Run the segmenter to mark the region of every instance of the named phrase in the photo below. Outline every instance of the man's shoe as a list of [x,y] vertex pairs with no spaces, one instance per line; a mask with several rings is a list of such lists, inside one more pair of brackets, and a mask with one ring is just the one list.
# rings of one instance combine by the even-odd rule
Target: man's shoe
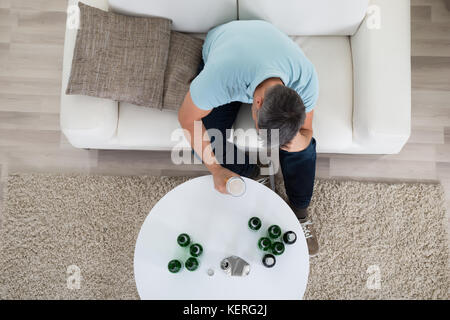
[[308,217],[308,209],[306,208],[299,209],[294,207],[290,205],[291,209],[293,210],[300,222],[306,239],[310,258],[317,255],[319,251],[319,247],[316,233],[312,221]]
[[316,233],[311,220],[309,219],[302,219],[298,220],[300,221],[307,243],[310,258],[311,257],[313,257],[317,255],[319,251],[319,247]]

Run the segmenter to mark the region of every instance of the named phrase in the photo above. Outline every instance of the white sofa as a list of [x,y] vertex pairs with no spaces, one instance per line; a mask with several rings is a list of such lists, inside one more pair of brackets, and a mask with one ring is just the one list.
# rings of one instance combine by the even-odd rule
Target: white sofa
[[[314,64],[318,73],[320,92],[313,123],[314,135],[317,141],[317,151],[323,153],[397,154],[410,137],[411,90],[410,43],[410,0],[362,0],[189,0],[108,0],[81,0],[87,4],[106,10],[112,10],[134,15],[154,15],[172,18],[174,30],[203,35],[212,27],[236,19],[263,19],[271,22],[284,31],[299,45]],[[70,73],[77,29],[67,28],[65,41],[60,120],[62,131],[72,145],[79,148],[102,149],[167,150],[180,143],[171,139],[172,132],[179,127],[176,112],[141,107],[109,100],[84,96],[66,95],[65,91]],[[250,107],[243,106],[234,127],[246,130],[254,127],[250,114]],[[242,130],[235,130],[232,138],[239,147],[250,149],[255,147],[254,130],[247,131],[251,136],[246,145]],[[78,0],[70,0],[69,5],[77,4]],[[189,147],[185,140],[182,145]]]

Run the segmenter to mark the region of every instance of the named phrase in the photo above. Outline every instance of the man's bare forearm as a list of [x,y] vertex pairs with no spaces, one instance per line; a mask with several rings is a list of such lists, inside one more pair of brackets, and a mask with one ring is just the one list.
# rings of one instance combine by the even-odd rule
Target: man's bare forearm
[[197,121],[197,133],[195,127],[195,122],[184,124],[181,126],[189,133],[186,137],[190,143],[192,148],[196,153],[202,160],[204,164],[211,173],[216,170],[221,166],[217,160],[212,150],[210,140],[204,140],[203,138],[205,135],[206,129],[201,121]]
[[[182,104],[178,112],[178,119],[181,126],[185,131],[186,138],[195,152],[200,158],[211,173],[221,167],[216,159],[211,147],[210,140],[205,128],[201,119],[207,116],[212,111],[208,110],[203,110],[197,107],[192,100],[190,90],[186,95]],[[205,142],[203,138],[203,137],[205,137]]]
[[228,193],[227,191],[226,184],[229,178],[233,176],[237,176],[237,174],[223,167],[216,158],[212,148],[210,138],[207,131],[204,126],[202,120],[205,117],[212,111],[210,110],[204,110],[197,107],[192,100],[190,90],[186,95],[184,100],[178,112],[178,119],[181,126],[184,130],[185,135],[195,153],[200,157],[204,164],[211,173],[213,177],[214,185],[215,189],[224,194]]

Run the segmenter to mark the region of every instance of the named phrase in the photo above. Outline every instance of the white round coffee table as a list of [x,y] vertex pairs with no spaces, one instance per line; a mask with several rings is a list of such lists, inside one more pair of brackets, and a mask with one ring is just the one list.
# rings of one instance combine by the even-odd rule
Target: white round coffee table
[[[168,193],[154,206],[142,225],[137,241],[134,256],[134,268],[137,291],[142,299],[159,299],[182,300],[201,299],[207,300],[222,299],[301,299],[306,289],[309,270],[309,259],[306,241],[299,222],[290,208],[279,196],[270,189],[250,179],[245,179],[247,190],[243,196],[237,197],[221,194],[214,189],[212,176],[203,176],[181,184]],[[273,224],[279,225],[283,232],[291,230],[297,234],[297,241],[291,245],[287,245],[284,253],[277,257],[277,264],[272,268],[266,268],[261,261],[264,254],[257,246],[258,239],[267,234],[267,227]],[[189,256],[188,249],[182,248],[177,244],[177,236],[182,233],[188,233],[193,241],[203,246],[203,253],[199,258],[199,268],[192,272],[183,267],[179,273],[173,274],[168,271],[168,262],[173,259],[178,259],[183,263]],[[220,267],[221,260],[232,255],[240,256],[251,265],[250,273],[243,277],[227,275]],[[253,215],[262,219],[262,228],[258,231],[251,231],[248,226],[248,221]],[[208,275],[208,269],[215,271],[213,276]]]

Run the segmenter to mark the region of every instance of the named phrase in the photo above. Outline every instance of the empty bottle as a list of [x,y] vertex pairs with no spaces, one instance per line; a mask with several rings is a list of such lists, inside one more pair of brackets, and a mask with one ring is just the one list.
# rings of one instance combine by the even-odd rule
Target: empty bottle
[[201,245],[196,243],[197,244],[192,244],[190,247],[190,254],[194,257],[198,257],[202,254],[203,250],[202,246]]
[[182,247],[187,247],[190,243],[190,238],[188,234],[184,233],[181,233],[177,238],[177,243]]
[[272,268],[276,263],[276,259],[274,255],[270,254],[265,254],[262,260],[263,265],[268,268]]
[[260,219],[257,217],[251,217],[248,223],[249,228],[252,230],[256,231],[260,229],[262,224]]
[[297,238],[296,233],[292,231],[288,231],[286,232],[285,232],[282,238],[283,238],[284,243],[288,244],[292,244],[296,242]]
[[264,251],[268,251],[270,249],[272,244],[270,239],[266,237],[263,237],[259,239],[258,243],[258,247],[262,250]]
[[182,267],[182,265],[180,261],[175,259],[170,261],[169,260],[168,266],[168,270],[172,273],[176,273],[180,271]]
[[277,225],[271,225],[268,229],[268,236],[272,239],[276,239],[280,237],[281,233],[281,228]]
[[280,255],[285,252],[285,247],[283,243],[281,242],[274,242],[272,245],[271,250],[274,255]]
[[191,257],[186,260],[185,265],[186,269],[190,271],[194,271],[198,268],[199,264],[198,260],[196,258],[192,257]]

